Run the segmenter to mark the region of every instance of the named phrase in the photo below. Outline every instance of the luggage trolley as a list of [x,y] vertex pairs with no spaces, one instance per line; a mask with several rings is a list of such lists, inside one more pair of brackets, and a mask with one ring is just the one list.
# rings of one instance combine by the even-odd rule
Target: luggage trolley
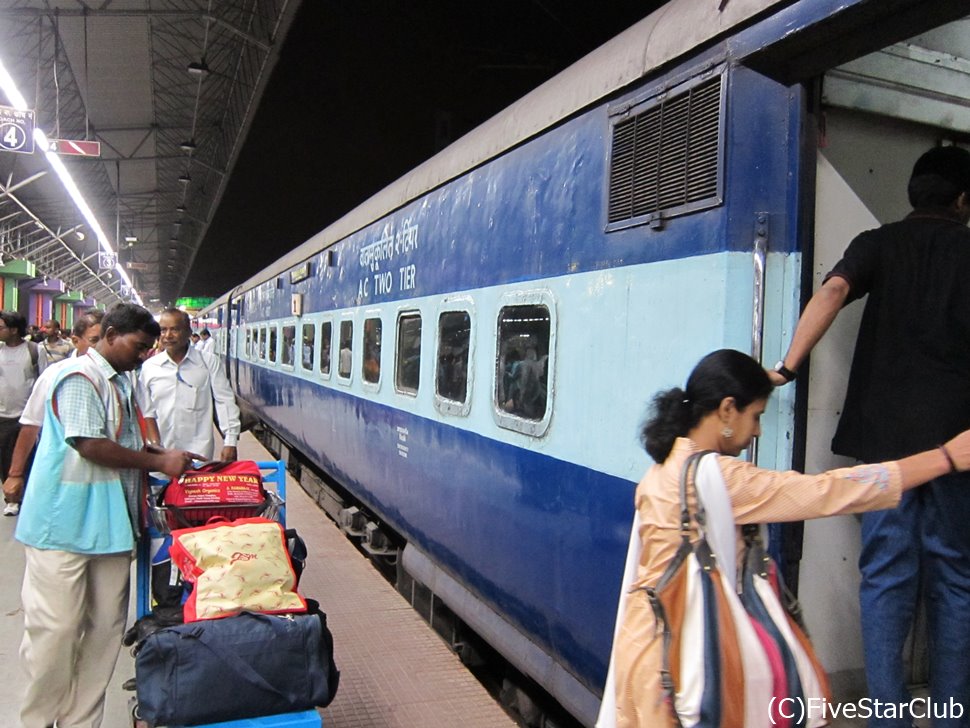
[[[165,534],[155,528],[150,517],[149,526],[146,533],[137,545],[136,562],[136,617],[140,618],[151,611],[151,562],[162,542]],[[193,728],[322,728],[322,720],[316,710],[309,710],[199,725]],[[264,487],[272,486],[273,490],[282,502],[277,520],[285,527],[286,521],[286,473],[284,461],[256,461],[262,475]],[[167,481],[158,480],[150,477],[150,488],[162,485]],[[133,727],[137,728],[145,724],[133,716]],[[185,728],[182,726],[170,725],[163,728]]]

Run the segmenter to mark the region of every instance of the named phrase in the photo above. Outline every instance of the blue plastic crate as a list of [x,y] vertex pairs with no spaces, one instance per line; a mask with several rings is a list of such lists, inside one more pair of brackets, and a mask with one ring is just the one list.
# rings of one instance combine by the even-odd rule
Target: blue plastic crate
[[[194,728],[321,728],[323,724],[321,718],[317,712],[313,710],[299,712],[236,720],[202,725]],[[178,726],[171,726],[168,728],[183,728]]]

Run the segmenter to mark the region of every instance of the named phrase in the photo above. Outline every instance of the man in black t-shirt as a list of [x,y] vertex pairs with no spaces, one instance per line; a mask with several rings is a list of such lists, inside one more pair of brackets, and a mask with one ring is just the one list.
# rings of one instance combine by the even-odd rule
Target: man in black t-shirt
[[[868,462],[895,460],[939,445],[970,426],[970,220],[970,151],[955,147],[936,147],[916,161],[907,191],[914,210],[904,219],[858,235],[809,302],[798,323],[788,353],[769,374],[777,386],[792,380],[799,366],[845,305],[868,294],[853,359],[844,407],[832,445],[834,452]],[[897,705],[910,702],[901,653],[912,624],[921,588],[927,601],[931,696],[937,704],[951,700],[963,706],[962,718],[935,718],[933,726],[970,726],[970,474],[951,474],[903,495],[898,508],[863,514],[860,601],[869,698]],[[869,728],[910,728],[912,716],[871,718]],[[942,448],[939,457],[950,459]]]

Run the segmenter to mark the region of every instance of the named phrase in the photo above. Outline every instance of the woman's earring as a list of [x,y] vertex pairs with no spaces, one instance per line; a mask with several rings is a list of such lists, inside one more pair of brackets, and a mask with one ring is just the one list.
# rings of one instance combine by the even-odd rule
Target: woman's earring
[[721,435],[726,439],[731,439],[734,433],[732,428],[725,426],[722,430]]

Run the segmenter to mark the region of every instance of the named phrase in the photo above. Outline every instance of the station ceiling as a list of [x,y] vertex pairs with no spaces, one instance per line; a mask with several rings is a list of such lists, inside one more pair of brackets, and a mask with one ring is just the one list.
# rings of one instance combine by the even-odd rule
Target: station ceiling
[[[123,276],[127,275],[145,305],[156,311],[176,299],[217,208],[300,0],[9,0],[0,5],[0,59],[35,115],[34,122],[51,139],[100,141],[100,157],[57,154],[72,175],[118,257],[119,269],[103,269],[97,238],[56,175],[42,149],[30,154],[0,150],[0,254],[4,262],[23,257],[34,263],[41,274],[62,279],[68,288],[108,304],[133,297]],[[0,105],[14,105],[0,91]],[[62,143],[60,148],[84,147]]]

